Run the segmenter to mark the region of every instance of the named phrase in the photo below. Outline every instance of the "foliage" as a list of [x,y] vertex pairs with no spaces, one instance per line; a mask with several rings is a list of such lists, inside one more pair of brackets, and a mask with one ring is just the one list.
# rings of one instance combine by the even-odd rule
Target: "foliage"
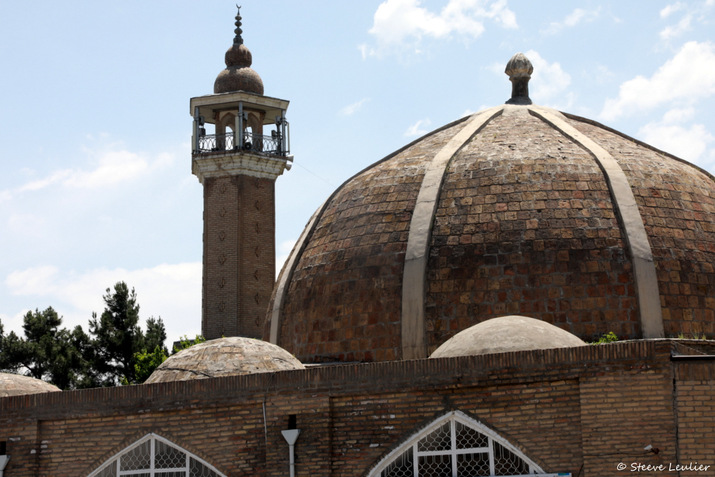
[[22,373],[29,376],[51,382],[62,389],[69,389],[142,383],[169,354],[165,346],[166,332],[162,319],[151,317],[146,320],[146,334],[139,325],[139,306],[134,289],[130,289],[124,282],[117,282],[112,290],[108,288],[104,297],[105,309],[101,315],[94,313],[89,321],[89,335],[79,325],[72,330],[61,328],[62,319],[51,306],[43,311],[30,311],[24,317],[23,338],[11,332],[6,336],[0,321],[0,370]]
[[[146,349],[136,354],[134,358],[135,362],[134,366],[136,379],[138,383],[142,383],[148,379],[157,367],[163,363],[168,358],[165,346],[157,345],[150,353]],[[124,384],[129,384],[125,382]]]
[[103,385],[116,385],[123,379],[130,383],[135,383],[134,355],[144,349],[144,336],[138,324],[139,316],[139,306],[136,299],[136,293],[134,289],[129,290],[125,282],[118,282],[114,287],[114,293],[108,288],[104,296],[105,310],[99,317],[94,312],[89,323],[89,331],[96,344],[95,365]]
[[20,338],[13,331],[2,340],[2,358],[0,366],[6,370],[16,372],[21,369],[25,370],[26,374],[35,378],[49,381],[63,389],[73,389],[83,380],[82,376],[89,365],[78,348],[79,343],[87,339],[80,327],[72,331],[60,327],[62,319],[51,306],[43,311],[36,310],[27,312],[23,319],[24,338]]
[[196,335],[195,339],[190,339],[185,335],[180,338],[179,342],[174,344],[172,354],[175,354],[194,345],[207,341],[202,335]]
[[611,331],[609,331],[609,332],[603,335],[596,341],[590,344],[605,344],[618,341],[619,339],[615,333]]

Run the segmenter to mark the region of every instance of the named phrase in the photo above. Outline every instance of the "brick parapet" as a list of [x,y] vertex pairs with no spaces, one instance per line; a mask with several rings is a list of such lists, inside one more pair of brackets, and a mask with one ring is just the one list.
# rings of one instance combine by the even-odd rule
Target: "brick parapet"
[[[506,353],[493,355],[312,367],[304,370],[114,388],[106,388],[3,398],[0,402],[0,440],[7,440],[14,477],[42,475],[86,475],[144,435],[154,432],[213,465],[228,475],[279,476],[288,472],[287,446],[280,431],[287,428],[292,414],[302,432],[296,445],[298,475],[342,476],[368,474],[373,465],[429,423],[455,409],[488,426],[547,471],[579,473],[583,463],[585,476],[613,476],[618,458],[628,458],[649,440],[662,448],[661,459],[675,459],[676,412],[683,423],[710,425],[714,414],[705,401],[712,386],[713,370],[670,359],[673,353],[709,354],[715,343],[705,341],[657,340],[624,342],[576,348]],[[689,457],[705,455],[705,445],[681,429]],[[674,404],[673,398],[702,406],[709,415],[698,417],[699,409]],[[673,393],[674,369],[680,376]]]
[[578,378],[589,374],[603,372],[600,367],[608,365],[608,369],[644,369],[669,366],[671,351],[678,340],[666,340],[632,341],[597,346],[516,352],[477,356],[370,363],[343,364],[309,367],[308,369],[155,384],[81,390],[0,398],[0,410],[21,413],[26,410],[37,418],[56,417],[68,417],[89,412],[99,415],[124,410],[161,410],[201,406],[209,394],[215,403],[251,398],[256,395],[343,393],[413,391],[429,386],[472,386],[486,379],[495,384],[513,384],[542,380],[546,377],[565,379]]

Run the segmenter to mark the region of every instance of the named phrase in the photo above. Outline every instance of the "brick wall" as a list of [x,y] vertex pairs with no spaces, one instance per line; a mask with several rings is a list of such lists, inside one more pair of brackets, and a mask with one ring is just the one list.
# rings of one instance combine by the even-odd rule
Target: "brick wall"
[[[8,477],[85,475],[150,431],[163,436],[231,476],[280,476],[288,473],[288,448],[281,434],[293,414],[301,434],[296,443],[297,476],[364,476],[380,459],[426,425],[451,410],[460,410],[494,430],[548,472],[568,472],[583,477],[620,475],[614,468],[620,462],[660,462],[682,462],[684,458],[713,459],[706,440],[712,433],[715,410],[708,399],[713,387],[712,364],[707,372],[679,365],[675,395],[673,388],[672,342],[632,342],[568,349],[510,353],[486,356],[331,366],[276,373],[5,398],[0,401],[0,440],[8,441]],[[636,453],[649,443],[661,449],[659,456]],[[675,427],[683,440],[678,449]]]
[[715,360],[677,361],[676,371],[675,392],[677,399],[677,428],[679,444],[679,461],[684,464],[692,462],[711,465],[709,472],[697,471],[687,471],[680,473],[683,477],[690,476],[715,475],[715,462],[713,458],[715,454]]

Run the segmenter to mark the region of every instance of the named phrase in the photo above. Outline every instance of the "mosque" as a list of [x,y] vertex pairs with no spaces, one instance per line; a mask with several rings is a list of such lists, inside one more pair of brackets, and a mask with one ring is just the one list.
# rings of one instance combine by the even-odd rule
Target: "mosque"
[[[59,392],[54,386],[23,376],[0,374],[0,477],[61,476],[119,477],[334,476],[397,477],[555,476],[606,477],[644,472],[650,475],[715,476],[715,203],[715,177],[698,167],[591,120],[533,104],[527,87],[533,68],[525,55],[517,54],[506,65],[512,92],[506,103],[457,120],[431,132],[359,172],[337,189],[312,216],[276,281],[275,276],[275,182],[292,164],[287,100],[267,96],[242,37],[241,17],[237,14],[235,36],[212,94],[192,98],[192,170],[204,189],[202,332],[208,340],[170,357],[143,385]],[[603,345],[586,344],[611,331],[622,341]]]

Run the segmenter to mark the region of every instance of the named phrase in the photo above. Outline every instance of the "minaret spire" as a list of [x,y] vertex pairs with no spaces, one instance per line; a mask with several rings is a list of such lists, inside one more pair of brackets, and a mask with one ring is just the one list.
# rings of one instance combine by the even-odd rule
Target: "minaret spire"
[[241,27],[242,23],[242,18],[240,15],[240,10],[241,6],[236,5],[238,11],[236,15],[236,20],[235,22],[236,28],[234,31],[236,35],[233,41],[234,44],[239,45],[243,44],[242,31]]

